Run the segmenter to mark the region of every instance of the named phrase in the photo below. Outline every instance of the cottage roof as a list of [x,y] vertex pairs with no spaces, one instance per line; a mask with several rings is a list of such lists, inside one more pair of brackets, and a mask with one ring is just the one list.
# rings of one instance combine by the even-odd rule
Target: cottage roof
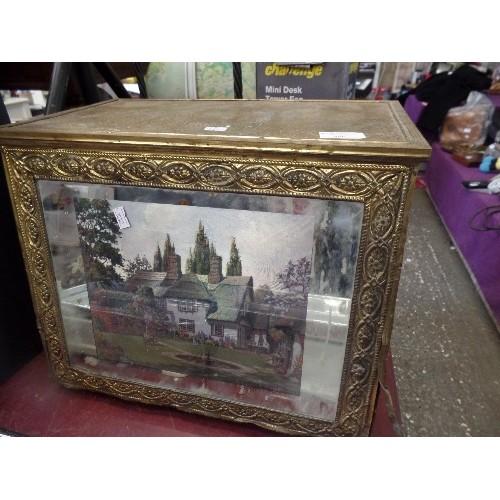
[[208,301],[212,301],[213,298],[197,275],[193,273],[185,274],[174,284],[167,289],[165,295],[168,297],[181,298],[194,299]]
[[133,292],[140,286],[149,286],[153,288],[157,287],[166,277],[166,273],[162,272],[144,271],[137,271],[125,284],[125,291]]
[[165,296],[171,298],[180,298],[214,302],[217,304],[217,310],[208,315],[208,319],[220,321],[237,322],[246,293],[252,293],[253,285],[253,279],[249,276],[230,276],[223,279],[219,284],[208,284],[208,275],[197,275],[193,273],[184,274],[176,281],[167,280],[165,272],[140,271],[127,281],[125,287],[127,291],[134,291],[141,285],[152,286],[155,296]]
[[253,278],[250,276],[228,276],[224,278],[221,282],[213,284],[208,283],[208,275],[198,275],[199,280],[204,283],[205,286],[211,291],[216,289],[222,285],[228,285],[239,286],[244,287],[253,286]]
[[217,310],[209,315],[207,319],[221,321],[236,322],[242,306],[245,296],[249,287],[251,287],[253,282],[252,277],[247,277],[242,276],[238,277],[227,277],[220,283],[210,290],[217,304]]

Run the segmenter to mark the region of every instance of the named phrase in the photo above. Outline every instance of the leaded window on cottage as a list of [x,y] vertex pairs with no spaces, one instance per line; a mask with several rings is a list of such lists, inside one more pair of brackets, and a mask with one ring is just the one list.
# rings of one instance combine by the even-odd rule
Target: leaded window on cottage
[[178,327],[180,332],[190,333],[194,334],[195,332],[195,323],[193,320],[185,319],[180,318],[179,321]]
[[224,333],[224,326],[220,324],[216,324],[212,325],[212,335],[214,336],[223,337]]
[[178,310],[182,312],[197,312],[198,310],[198,302],[194,299],[178,299]]

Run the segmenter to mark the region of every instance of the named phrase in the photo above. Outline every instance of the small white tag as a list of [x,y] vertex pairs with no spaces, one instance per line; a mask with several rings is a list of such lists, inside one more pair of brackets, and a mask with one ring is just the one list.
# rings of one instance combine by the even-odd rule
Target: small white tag
[[121,229],[131,227],[128,219],[126,215],[123,207],[118,207],[113,209],[117,222],[120,228]]
[[203,129],[206,131],[223,132],[225,132],[230,126],[228,125],[226,126],[207,126]]
[[366,138],[365,134],[360,132],[319,132],[320,139],[353,139],[357,140]]

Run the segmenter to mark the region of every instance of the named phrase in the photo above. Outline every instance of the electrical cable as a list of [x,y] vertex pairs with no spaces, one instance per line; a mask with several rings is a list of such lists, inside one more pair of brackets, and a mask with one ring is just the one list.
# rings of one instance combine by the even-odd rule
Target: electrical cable
[[[482,232],[496,230],[500,230],[500,224],[490,225],[490,218],[494,215],[500,212],[500,204],[496,205],[485,207],[475,213],[469,222],[469,226],[471,230]],[[476,220],[482,216],[482,218],[480,222]]]

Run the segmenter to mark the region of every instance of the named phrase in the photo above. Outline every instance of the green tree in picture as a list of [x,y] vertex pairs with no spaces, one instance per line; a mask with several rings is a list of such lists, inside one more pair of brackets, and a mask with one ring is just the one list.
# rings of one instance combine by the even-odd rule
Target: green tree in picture
[[123,281],[115,268],[123,266],[123,258],[117,246],[118,238],[122,235],[115,217],[107,200],[92,200],[84,198],[75,198],[75,210],[77,223],[81,244],[84,263],[85,275],[87,282],[93,282],[98,281],[107,283],[116,282]]
[[310,288],[311,261],[306,257],[303,257],[294,262],[290,260],[282,272],[277,273],[276,280],[282,288],[274,294],[272,292],[262,296],[266,303],[272,305],[274,315],[283,315],[292,307],[306,304]]
[[216,250],[215,246],[211,241],[210,246],[210,250],[209,255],[210,253],[210,260],[212,257],[216,257],[218,256]]
[[144,254],[141,258],[138,253],[132,260],[126,260],[125,263],[124,269],[127,279],[131,278],[135,274],[139,271],[152,271],[152,266]]
[[186,267],[186,271],[201,275],[207,275],[210,270],[210,244],[208,238],[205,233],[204,226],[200,220],[197,233],[196,234],[194,251],[189,255],[188,261]]
[[237,248],[235,239],[233,236],[231,244],[229,261],[226,267],[226,276],[242,276],[242,265],[241,260],[239,256],[239,252]]
[[168,268],[168,257],[175,254],[175,247],[171,242],[170,237],[171,236],[167,233],[164,245],[163,256],[162,270],[166,272]]
[[157,245],[157,248],[154,254],[153,261],[153,271],[156,272],[161,272],[163,269],[163,261],[159,245]]

